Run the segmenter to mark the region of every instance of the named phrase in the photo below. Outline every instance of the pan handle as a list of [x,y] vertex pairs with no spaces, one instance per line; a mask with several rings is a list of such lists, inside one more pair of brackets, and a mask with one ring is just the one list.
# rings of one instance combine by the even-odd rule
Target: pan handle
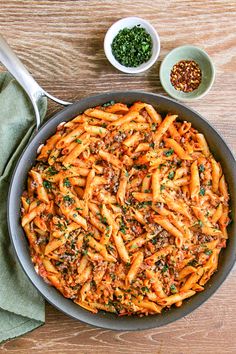
[[40,116],[38,106],[38,102],[42,97],[46,96],[54,101],[58,103],[66,106],[71,104],[70,102],[64,101],[57,98],[53,96],[48,93],[42,88],[39,85],[34,79],[19,59],[12,50],[1,34],[0,36],[0,61],[13,76],[22,87],[25,91],[29,97],[32,103],[35,112],[36,122],[36,129],[38,129],[40,125],[41,121],[40,120]]

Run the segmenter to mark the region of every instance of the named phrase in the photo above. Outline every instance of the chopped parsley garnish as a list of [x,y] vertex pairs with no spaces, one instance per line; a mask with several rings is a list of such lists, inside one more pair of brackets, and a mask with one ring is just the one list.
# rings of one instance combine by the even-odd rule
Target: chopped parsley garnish
[[52,166],[50,166],[47,171],[48,174],[50,175],[54,175],[58,173],[58,171]]
[[198,220],[198,224],[201,228],[203,225],[203,224],[201,220]]
[[71,188],[71,184],[68,178],[65,178],[63,181],[63,185],[69,188],[70,186]]
[[129,175],[129,174],[126,170],[125,174],[125,178],[126,176],[128,179]]
[[67,195],[63,196],[64,203],[65,202],[67,202],[69,204],[73,204],[74,203],[74,199],[69,196],[70,195]]
[[161,269],[162,273],[165,273],[168,269],[169,268],[168,265],[165,264],[162,269],[162,271]]
[[163,184],[161,184],[160,187],[160,191],[163,191],[165,189],[165,185]]
[[102,123],[101,127],[102,126],[104,129],[105,127],[106,129],[107,125],[106,123]]
[[145,191],[144,189],[144,193],[150,193],[152,191],[150,189],[146,189]]
[[87,249],[83,249],[82,252],[83,255],[87,255],[88,254],[88,250]]
[[82,141],[80,139],[76,139],[76,141],[78,144],[82,144]]
[[165,156],[169,157],[170,156],[174,153],[174,151],[172,148],[164,152]]
[[112,273],[111,272],[110,276],[113,281],[116,279],[116,275]]
[[152,131],[155,131],[156,129],[157,123],[152,123],[151,128]]
[[117,61],[121,64],[127,67],[137,67],[142,64],[146,62],[151,58],[152,52],[152,39],[149,33],[143,28],[138,25],[131,28],[124,28],[120,30],[113,40],[111,45],[112,53]]
[[149,292],[149,288],[145,286],[141,288],[141,291],[144,292]]
[[168,177],[168,178],[172,180],[174,177],[175,173],[176,172],[173,171],[169,172]]
[[140,202],[136,204],[136,208],[139,209],[143,208],[148,205],[152,205],[152,201],[143,201],[145,202]]
[[199,167],[199,172],[204,172],[205,168],[203,164],[200,164]]
[[148,145],[152,148],[154,148],[155,144],[154,142],[153,142]]
[[201,187],[199,193],[202,197],[203,196],[205,195],[205,188],[203,187]]
[[156,237],[152,239],[151,242],[153,245],[157,244],[157,237]]
[[43,186],[47,189],[52,189],[52,185],[51,182],[45,180],[44,182],[43,180]]
[[115,104],[115,101],[113,100],[110,101],[103,104],[103,107],[107,107]]
[[207,255],[211,255],[212,254],[212,250],[208,249],[207,249],[203,252]]
[[102,216],[101,214],[99,217],[101,223],[105,224],[106,226],[107,222],[107,218]]
[[172,293],[174,293],[172,294],[177,293],[177,289],[175,285],[173,283],[170,287],[171,294]]
[[123,233],[124,234],[126,234],[126,231],[127,227],[123,220],[123,218],[120,222],[120,227],[119,231]]
[[76,206],[76,210],[78,211],[81,210],[79,211],[83,210],[83,208],[77,207]]

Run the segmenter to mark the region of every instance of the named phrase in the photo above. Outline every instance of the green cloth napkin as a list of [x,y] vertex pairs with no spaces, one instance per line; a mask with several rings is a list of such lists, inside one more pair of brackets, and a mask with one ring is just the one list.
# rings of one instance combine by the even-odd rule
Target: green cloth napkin
[[[24,91],[12,77],[9,73],[1,73],[0,76],[0,343],[28,332],[38,327],[44,323],[45,319],[45,314],[44,301],[27,277],[16,259],[10,240],[7,227],[7,197],[10,179],[16,162],[23,149],[27,143],[35,127],[35,117],[32,105]],[[40,103],[40,112],[42,119],[46,115],[47,101],[44,97]]]

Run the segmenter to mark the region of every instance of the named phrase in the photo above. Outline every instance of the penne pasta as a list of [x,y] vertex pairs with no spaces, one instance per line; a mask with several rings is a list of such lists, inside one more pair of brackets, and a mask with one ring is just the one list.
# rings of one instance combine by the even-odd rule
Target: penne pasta
[[60,125],[54,135],[39,148],[36,162],[29,172],[25,190],[21,197],[21,222],[29,244],[31,258],[39,275],[58,290],[64,297],[72,299],[79,306],[95,314],[101,310],[122,316],[135,314],[139,316],[161,314],[162,310],[173,306],[185,306],[184,300],[204,290],[205,285],[217,269],[220,251],[227,245],[230,206],[228,187],[220,164],[212,155],[205,136],[194,128],[190,122],[178,120],[177,115],[169,113],[163,118],[157,109],[149,103],[138,101],[129,106],[123,103],[113,101],[88,109],[71,120]]

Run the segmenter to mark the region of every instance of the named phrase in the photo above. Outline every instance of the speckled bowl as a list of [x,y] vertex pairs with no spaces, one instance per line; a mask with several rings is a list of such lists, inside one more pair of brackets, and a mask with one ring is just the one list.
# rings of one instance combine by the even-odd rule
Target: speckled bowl
[[[160,68],[160,80],[163,87],[166,92],[172,97],[178,100],[183,101],[192,101],[200,98],[207,94],[212,86],[215,78],[215,71],[213,63],[211,59],[207,53],[201,49],[195,46],[189,45],[185,45],[176,48],[167,54],[167,55],[162,62]],[[176,90],[171,83],[170,78],[170,74],[173,66],[181,60],[194,60],[199,66],[201,70],[202,74],[202,78],[201,83],[197,89],[191,92],[187,93],[180,91]]]

